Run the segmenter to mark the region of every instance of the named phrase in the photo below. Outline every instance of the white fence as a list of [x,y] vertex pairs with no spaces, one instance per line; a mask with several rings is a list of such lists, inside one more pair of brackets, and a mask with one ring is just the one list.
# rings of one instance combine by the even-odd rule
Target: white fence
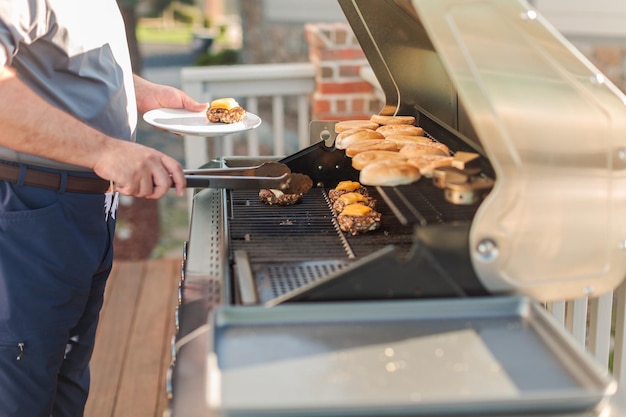
[[[247,110],[256,114],[261,110],[258,106],[261,97],[270,97],[273,110],[271,118],[272,155],[285,155],[285,98],[295,96],[297,103],[297,122],[298,148],[309,146],[309,96],[314,90],[315,67],[310,63],[298,64],[276,64],[187,68],[182,69],[182,88],[195,99],[206,101],[220,97],[242,97],[245,101]],[[609,366],[609,358],[613,355],[613,373],[621,385],[626,383],[626,282],[615,291],[598,298],[553,302],[546,305],[556,319],[566,327],[577,341],[583,346],[604,366]],[[200,167],[212,157],[223,155],[233,155],[233,149],[228,139],[211,139],[214,154],[210,155],[207,139],[195,137],[185,137],[185,148],[186,166],[192,168]],[[259,155],[259,133],[253,129],[247,135],[247,155]]]
[[572,334],[574,338],[592,354],[600,364],[608,367],[612,355],[612,373],[621,385],[626,384],[626,281],[614,291],[597,298],[581,299],[548,303],[547,307],[558,322],[563,324]]

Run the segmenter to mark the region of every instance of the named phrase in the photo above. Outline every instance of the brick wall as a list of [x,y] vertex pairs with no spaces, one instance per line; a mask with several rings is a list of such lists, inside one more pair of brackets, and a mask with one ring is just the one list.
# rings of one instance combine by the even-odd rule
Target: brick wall
[[[381,109],[383,104],[375,96],[371,86],[359,76],[359,69],[368,63],[350,27],[346,22],[328,23],[308,23],[304,25],[304,40],[301,33],[302,24],[261,25],[261,6],[256,2],[242,2],[242,13],[244,17],[247,36],[244,40],[244,63],[277,62],[295,62],[306,61],[306,54],[308,49],[308,60],[318,67],[316,76],[317,90],[313,97],[311,120],[343,120],[368,117]],[[610,44],[578,40],[573,44],[619,88],[626,93],[626,45]],[[281,45],[281,49],[274,46]]]
[[240,14],[243,33],[243,40],[241,60],[243,64],[277,63],[288,62],[307,62],[307,46],[304,40],[304,33],[303,24],[296,22],[271,22],[266,19],[263,12],[263,1],[248,1],[240,1]]
[[382,105],[375,97],[372,86],[361,78],[359,74],[360,68],[368,63],[348,23],[310,23],[305,25],[305,36],[309,49],[309,60],[317,66],[316,79],[316,91],[313,96],[312,105],[312,120],[341,120],[369,118],[371,114],[379,111]]

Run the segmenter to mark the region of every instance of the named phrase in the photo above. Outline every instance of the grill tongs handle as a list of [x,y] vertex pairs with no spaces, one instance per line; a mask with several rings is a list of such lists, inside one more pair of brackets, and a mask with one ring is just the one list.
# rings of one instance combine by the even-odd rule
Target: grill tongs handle
[[312,179],[305,174],[292,173],[287,165],[276,162],[267,162],[257,166],[238,168],[212,168],[188,170],[184,170],[188,188],[221,188],[234,190],[253,189],[278,189],[287,194],[297,194],[306,193],[312,186]]

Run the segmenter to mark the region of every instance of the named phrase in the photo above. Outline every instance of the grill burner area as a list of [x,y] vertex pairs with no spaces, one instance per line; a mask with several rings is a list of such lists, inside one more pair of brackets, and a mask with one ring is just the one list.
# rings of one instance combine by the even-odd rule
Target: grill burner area
[[244,270],[250,270],[259,302],[264,302],[333,274],[355,261],[393,244],[400,255],[407,255],[414,242],[413,227],[464,221],[471,221],[478,206],[456,206],[446,201],[442,190],[433,186],[430,180],[424,178],[414,184],[398,187],[368,187],[369,194],[377,200],[377,209],[382,215],[381,227],[375,231],[355,236],[341,232],[336,222],[328,197],[328,189],[314,188],[304,195],[302,203],[291,206],[270,206],[261,202],[256,191],[228,191],[228,230],[230,238],[230,260],[234,263],[236,258],[241,262],[242,257],[236,257],[235,253],[245,253],[245,258],[249,264]]

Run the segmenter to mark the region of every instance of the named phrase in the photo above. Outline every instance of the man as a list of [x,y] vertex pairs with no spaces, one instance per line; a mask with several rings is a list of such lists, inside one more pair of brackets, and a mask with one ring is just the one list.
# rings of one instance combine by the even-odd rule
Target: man
[[89,388],[89,364],[106,280],[111,268],[114,220],[113,194],[108,185],[121,194],[154,199],[162,197],[173,184],[179,196],[184,193],[185,179],[180,164],[171,157],[133,142],[137,113],[163,107],[202,111],[207,105],[196,102],[177,89],[151,83],[132,74],[123,23],[115,0],[3,0],[0,4],[0,416],[39,417],[82,416]]

